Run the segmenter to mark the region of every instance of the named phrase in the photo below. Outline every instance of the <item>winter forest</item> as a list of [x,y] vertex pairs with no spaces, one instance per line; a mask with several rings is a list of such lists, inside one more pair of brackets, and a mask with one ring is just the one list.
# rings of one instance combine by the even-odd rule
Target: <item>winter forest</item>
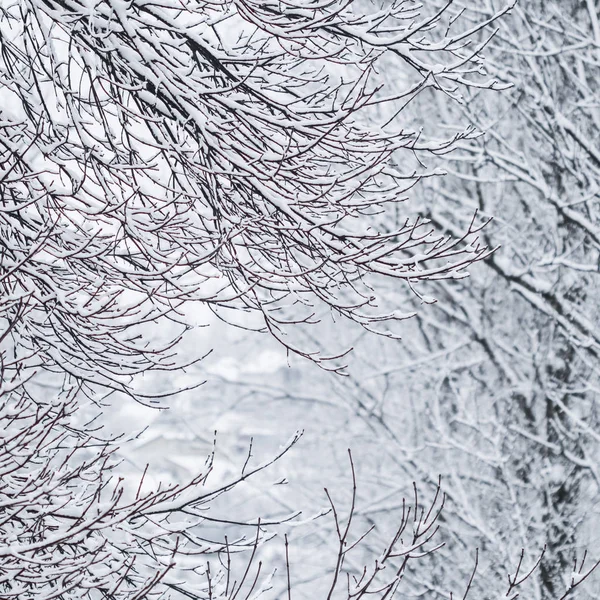
[[0,0],[0,600],[390,600],[598,599],[600,587],[600,2],[592,0]]

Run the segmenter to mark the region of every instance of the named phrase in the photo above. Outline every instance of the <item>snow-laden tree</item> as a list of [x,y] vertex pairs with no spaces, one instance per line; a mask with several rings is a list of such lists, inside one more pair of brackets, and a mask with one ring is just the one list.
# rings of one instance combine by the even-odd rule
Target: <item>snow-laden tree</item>
[[[181,487],[148,491],[110,479],[114,443],[76,416],[91,403],[100,404],[116,391],[143,400],[158,396],[138,386],[140,374],[174,370],[187,361],[176,353],[183,332],[190,327],[188,304],[193,302],[243,326],[239,309],[259,314],[262,327],[290,349],[327,365],[326,356],[293,341],[289,332],[317,321],[323,310],[394,337],[394,323],[412,314],[381,286],[386,279],[402,283],[420,301],[431,302],[418,287],[424,282],[465,277],[465,268],[489,254],[479,240],[480,221],[474,217],[455,237],[436,232],[428,220],[400,204],[414,185],[439,173],[423,166],[426,157],[450,151],[478,135],[468,122],[442,137],[430,121],[425,130],[402,121],[407,105],[416,106],[429,91],[457,101],[469,89],[498,89],[504,86],[486,74],[480,53],[493,33],[489,26],[510,9],[509,4],[474,23],[464,19],[461,6],[400,1],[362,9],[348,2],[181,2],[9,0],[0,5],[0,405],[0,473],[1,581],[3,596],[25,598],[238,597],[258,592],[245,569],[244,588],[227,580],[228,565],[214,579],[202,559],[190,566],[188,554],[229,556],[230,544],[205,538],[207,515],[182,511],[214,498],[201,491],[205,473]],[[357,578],[351,596],[364,595],[372,584],[384,595],[402,580],[408,558],[422,549],[418,537],[436,522],[418,515],[416,499],[412,527],[413,543],[394,534],[371,572],[380,575],[384,557],[400,562],[381,586],[370,574]],[[337,545],[332,594],[340,583],[348,531],[336,513]],[[386,87],[378,70],[392,64],[397,86]],[[400,535],[409,523],[402,512]]]
[[[67,2],[37,0],[3,3],[1,15],[1,157],[2,320],[24,358],[123,391],[131,377],[147,369],[169,368],[174,339],[151,343],[138,329],[145,324],[180,320],[179,309],[191,299],[234,321],[230,309],[249,309],[262,315],[263,326],[285,344],[285,324],[309,323],[320,305],[368,327],[404,319],[411,312],[385,303],[376,288],[379,277],[399,279],[418,293],[418,281],[464,277],[466,267],[487,254],[476,238],[480,224],[475,221],[454,238],[436,234],[429,223],[408,210],[394,230],[380,228],[375,215],[391,213],[418,179],[436,174],[421,167],[419,156],[442,152],[475,135],[469,124],[442,139],[426,138],[402,122],[402,109],[426,89],[457,97],[461,89],[502,87],[482,69],[480,33],[508,7],[474,25],[464,25],[459,10],[447,5],[428,15],[414,2],[399,2],[362,12],[346,2],[319,3],[185,2]],[[389,94],[376,73],[381,58],[392,56],[401,87]],[[364,116],[383,102],[399,114],[370,126]],[[12,371],[5,360],[5,378]]]

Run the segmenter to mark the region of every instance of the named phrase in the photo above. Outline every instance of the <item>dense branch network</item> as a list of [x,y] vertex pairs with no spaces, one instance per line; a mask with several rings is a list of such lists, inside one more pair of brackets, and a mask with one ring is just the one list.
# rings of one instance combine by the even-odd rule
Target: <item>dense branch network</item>
[[[286,339],[285,326],[312,322],[321,306],[367,326],[400,320],[413,313],[384,306],[376,290],[379,276],[400,279],[416,292],[419,281],[466,276],[465,268],[486,255],[487,249],[478,243],[476,221],[456,238],[436,234],[426,219],[408,217],[395,231],[376,226],[381,214],[405,198],[407,190],[429,173],[422,162],[429,153],[445,152],[476,133],[469,127],[439,142],[392,122],[367,127],[365,116],[382,102],[396,102],[398,112],[428,87],[459,99],[461,86],[502,88],[484,75],[481,56],[487,26],[510,8],[461,30],[460,11],[449,3],[427,15],[415,2],[400,1],[366,14],[350,3],[150,2],[36,0],[4,5],[0,20],[1,47],[0,82],[2,93],[0,212],[2,315],[5,347],[12,338],[20,353],[82,379],[128,391],[129,378],[147,369],[171,367],[174,338],[159,344],[139,335],[140,325],[178,318],[178,310],[187,300],[199,301],[212,309],[243,308],[261,313],[266,328],[292,350],[320,359]],[[375,73],[380,57],[393,54],[407,86],[390,98],[378,83]]]
[[[250,587],[246,578],[229,582],[232,557],[251,549],[248,570],[259,546],[269,537],[261,524],[241,523],[237,535],[214,541],[205,529],[213,520],[206,510],[216,498],[231,491],[242,481],[266,468],[288,451],[299,440],[299,433],[271,460],[251,468],[229,482],[210,489],[206,482],[213,469],[214,451],[206,460],[203,470],[185,485],[167,485],[148,491],[144,473],[137,482],[116,475],[118,440],[100,438],[93,427],[81,427],[73,417],[77,409],[76,392],[74,388],[66,397],[42,407],[33,398],[23,395],[19,403],[2,405],[0,412],[3,441],[0,449],[0,595],[8,600],[43,599],[127,599],[156,598],[189,596],[192,589],[196,598],[248,598],[258,582]],[[260,586],[269,584],[259,570]]]
[[[127,496],[125,485],[109,479],[116,446],[71,417],[85,400],[120,391],[142,398],[131,382],[145,371],[180,367],[177,345],[188,326],[182,312],[193,301],[225,316],[228,309],[255,311],[267,330],[290,349],[318,361],[324,358],[290,342],[286,328],[316,322],[324,307],[371,330],[395,337],[392,323],[412,316],[379,293],[380,279],[399,281],[425,303],[419,282],[464,277],[468,266],[490,254],[477,236],[482,224],[474,217],[456,236],[437,234],[428,220],[415,215],[390,228],[385,218],[421,179],[439,174],[424,165],[429,155],[444,154],[478,133],[466,126],[442,139],[433,139],[402,122],[402,110],[427,89],[460,101],[464,88],[502,89],[485,74],[481,53],[494,32],[489,28],[510,6],[466,26],[452,1],[424,8],[411,0],[399,0],[364,13],[350,1],[247,2],[24,0],[0,6],[0,380],[0,586],[8,598],[252,597],[262,589],[249,571],[265,532],[255,524],[256,536],[234,542],[209,540],[203,527],[210,519],[199,509],[238,481],[210,493],[201,491],[212,463],[191,484]],[[348,582],[348,599],[374,593],[386,598],[401,584],[408,560],[428,553],[440,510],[424,511],[415,497],[414,512],[403,510],[399,529],[374,567]],[[329,596],[340,590],[354,500],[346,527],[331,501],[340,546]],[[378,72],[383,56],[396,66],[402,84],[392,94],[379,84]],[[230,554],[243,547],[252,549],[241,582],[229,582]],[[159,341],[154,333],[169,319],[181,329]],[[205,568],[205,555],[217,560],[223,569]]]

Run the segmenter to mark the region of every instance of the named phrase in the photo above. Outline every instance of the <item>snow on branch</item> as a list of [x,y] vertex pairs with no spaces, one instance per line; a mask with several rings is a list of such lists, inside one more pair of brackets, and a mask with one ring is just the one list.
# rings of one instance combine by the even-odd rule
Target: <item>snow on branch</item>
[[[160,343],[138,333],[140,326],[169,319],[181,325],[179,310],[188,301],[197,301],[222,315],[225,308],[256,311],[269,331],[292,350],[319,362],[325,357],[296,346],[285,338],[286,327],[313,322],[320,306],[363,325],[403,319],[408,311],[386,306],[376,289],[380,277],[397,279],[414,290],[419,281],[464,277],[467,267],[490,252],[478,240],[479,222],[454,239],[437,233],[425,219],[407,215],[400,227],[383,230],[377,223],[421,178],[438,174],[424,167],[427,155],[445,152],[477,133],[468,126],[444,140],[432,141],[402,124],[402,107],[428,87],[460,100],[460,88],[498,88],[486,77],[481,51],[494,32],[490,27],[511,5],[476,24],[461,27],[461,11],[448,1],[430,14],[414,1],[394,2],[366,13],[350,2],[141,2],[69,0],[29,0],[4,4],[1,13],[0,231],[3,328],[43,362],[78,378],[130,393],[130,379],[149,369],[172,369],[178,336]],[[376,71],[383,56],[392,57],[406,83],[405,92],[387,96]],[[388,123],[365,125],[381,102],[397,103],[397,117]]]

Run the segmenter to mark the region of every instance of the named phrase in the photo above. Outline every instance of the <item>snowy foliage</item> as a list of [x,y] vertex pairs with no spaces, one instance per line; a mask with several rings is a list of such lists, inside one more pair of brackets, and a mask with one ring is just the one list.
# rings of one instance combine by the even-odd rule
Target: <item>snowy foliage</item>
[[[600,24],[594,0],[451,1],[332,2],[7,0],[0,4],[0,596],[12,599],[256,598],[389,598],[397,591],[433,599],[525,596],[540,600],[598,597],[598,407],[600,210]],[[136,453],[137,422],[118,423],[127,397],[149,404],[164,398],[175,407],[162,430],[206,451],[204,469],[195,454],[165,486],[120,461]],[[254,331],[243,341],[216,328],[220,357],[202,362],[191,328],[211,312],[226,323],[271,334],[258,341]],[[225,423],[235,439],[227,476],[216,473],[213,428]],[[278,444],[290,428],[306,427],[310,445],[294,456]],[[300,501],[328,509],[294,527],[288,521]],[[242,518],[243,509],[264,516],[267,496],[288,517]],[[259,483],[266,467],[278,475],[276,493]],[[98,427],[102,418],[128,433],[121,440]],[[275,458],[256,466],[257,442]],[[173,459],[169,436],[155,454]],[[296,473],[301,490],[286,492]]]
[[[414,289],[419,280],[465,277],[465,267],[488,254],[478,240],[475,220],[454,239],[436,233],[427,220],[408,214],[394,230],[377,228],[374,215],[388,213],[420,178],[434,174],[421,168],[418,157],[446,151],[475,134],[470,126],[442,141],[428,140],[402,125],[402,107],[426,88],[456,95],[458,88],[502,87],[484,74],[478,48],[466,43],[489,25],[489,18],[469,29],[455,31],[459,14],[447,8],[432,16],[422,15],[417,3],[401,2],[364,14],[342,2],[319,4],[238,3],[34,2],[5,3],[2,9],[2,180],[2,318],[21,348],[81,379],[128,391],[129,378],[145,370],[171,366],[172,340],[151,343],[138,336],[139,324],[178,320],[178,308],[189,299],[214,309],[241,308],[259,311],[267,329],[285,343],[284,325],[310,322],[319,304],[364,325],[401,320],[407,315],[383,306],[372,276],[399,278]],[[374,73],[380,58],[391,53],[402,70],[412,69],[404,90],[387,96]],[[366,122],[370,106],[392,105],[399,117],[372,126]]]

